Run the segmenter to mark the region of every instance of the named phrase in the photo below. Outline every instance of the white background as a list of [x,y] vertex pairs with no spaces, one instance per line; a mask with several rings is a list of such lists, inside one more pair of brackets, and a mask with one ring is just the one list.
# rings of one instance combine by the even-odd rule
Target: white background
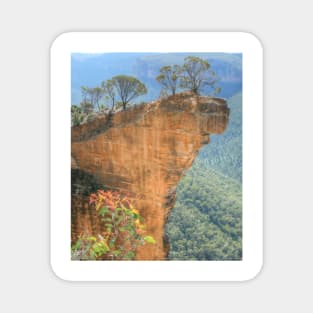
[[[309,1],[214,1],[128,1],[122,2],[88,1],[29,1],[3,1],[0,6],[1,40],[0,68],[1,104],[0,138],[1,148],[0,174],[1,206],[0,232],[1,244],[1,298],[0,307],[2,312],[88,312],[95,311],[128,312],[307,312],[312,311],[312,228],[313,218],[312,183],[313,170],[312,135],[313,131],[312,78],[313,61],[311,8]],[[241,283],[166,283],[143,284],[67,283],[56,278],[49,268],[49,48],[52,41],[58,34],[70,30],[166,30],[249,31],[257,35],[263,43],[265,56],[265,236],[264,267],[262,273],[253,281]]]
[[[262,215],[263,211],[262,176],[262,81],[262,48],[259,40],[247,33],[239,32],[181,32],[177,33],[165,32],[91,32],[85,33],[63,33],[55,40],[51,49],[51,151],[51,209],[51,265],[57,276],[63,279],[73,281],[235,281],[250,280],[260,272],[262,265]],[[243,259],[239,261],[205,261],[138,262],[79,262],[71,261],[70,252],[70,231],[71,217],[70,162],[70,108],[71,98],[71,78],[70,73],[72,52],[83,51],[102,53],[111,51],[154,52],[160,52],[165,51],[170,52],[220,52],[241,52],[243,57],[243,163]]]

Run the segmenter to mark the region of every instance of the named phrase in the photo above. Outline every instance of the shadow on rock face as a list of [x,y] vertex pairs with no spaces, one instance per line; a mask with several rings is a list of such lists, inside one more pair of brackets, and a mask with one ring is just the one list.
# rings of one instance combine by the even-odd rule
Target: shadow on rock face
[[92,212],[88,211],[84,202],[84,197],[98,185],[110,189],[131,193],[134,197],[136,206],[145,220],[147,227],[147,232],[155,238],[157,244],[141,246],[137,252],[137,259],[144,260],[163,260],[167,258],[168,244],[164,238],[164,228],[168,214],[175,203],[176,195],[176,187],[184,172],[189,169],[202,146],[208,143],[210,134],[221,134],[227,128],[229,113],[229,109],[225,100],[217,98],[200,97],[190,93],[183,93],[113,114],[109,127],[102,125],[107,120],[102,116],[86,124],[72,128],[72,155],[73,159],[72,186],[72,238],[86,229],[93,232],[98,231],[98,225]]

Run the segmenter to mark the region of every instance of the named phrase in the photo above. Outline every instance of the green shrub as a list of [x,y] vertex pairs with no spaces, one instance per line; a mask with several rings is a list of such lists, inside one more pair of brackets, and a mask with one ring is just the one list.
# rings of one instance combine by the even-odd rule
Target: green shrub
[[155,244],[155,239],[151,236],[146,234],[143,217],[139,213],[134,207],[129,197],[125,196],[115,191],[107,191],[99,190],[95,193],[90,195],[90,206],[98,213],[98,217],[101,221],[104,227],[104,231],[100,234],[85,234],[81,235],[71,248],[72,256],[72,260],[131,260],[135,258],[137,248],[145,244]]

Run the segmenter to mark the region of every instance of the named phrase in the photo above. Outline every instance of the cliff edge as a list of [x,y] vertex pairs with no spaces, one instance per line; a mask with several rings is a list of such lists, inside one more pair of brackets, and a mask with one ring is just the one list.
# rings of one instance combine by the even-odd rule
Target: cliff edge
[[144,260],[165,260],[169,249],[164,236],[164,227],[169,213],[175,203],[176,187],[183,174],[189,169],[202,146],[209,143],[211,134],[221,134],[227,128],[229,113],[229,109],[225,100],[218,98],[211,98],[199,96],[188,93],[183,93],[143,105],[135,107],[109,115],[100,115],[91,122],[72,128],[72,143],[71,147],[72,163],[72,240],[75,240],[80,233],[85,232],[96,233],[101,228],[94,213],[88,207],[88,194],[99,186],[104,186],[109,189],[124,191],[131,195],[140,214],[144,217],[147,228],[147,233],[152,235],[158,243],[140,247],[137,252],[137,259]]

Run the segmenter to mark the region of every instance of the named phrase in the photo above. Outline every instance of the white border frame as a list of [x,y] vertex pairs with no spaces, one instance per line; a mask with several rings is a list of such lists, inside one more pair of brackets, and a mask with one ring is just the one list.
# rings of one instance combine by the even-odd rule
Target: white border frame
[[[260,272],[263,262],[263,51],[260,41],[254,36],[248,33],[235,32],[87,32],[63,33],[51,45],[51,265],[55,274],[62,279],[70,281],[242,281],[252,279]],[[70,156],[71,152],[70,125],[71,87],[71,56],[73,52],[97,53],[114,52],[237,52],[243,54],[243,239],[243,261],[113,261],[107,262],[91,261],[85,262],[71,261],[70,250],[70,211],[71,207],[70,182]]]

